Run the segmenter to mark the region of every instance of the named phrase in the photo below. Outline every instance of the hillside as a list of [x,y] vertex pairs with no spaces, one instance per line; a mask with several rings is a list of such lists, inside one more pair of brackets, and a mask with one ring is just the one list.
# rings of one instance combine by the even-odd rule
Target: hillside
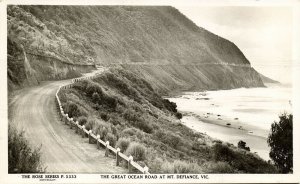
[[268,77],[263,75],[264,74],[260,74],[260,77],[264,83],[281,83]]
[[[78,121],[80,125],[85,125],[85,129],[92,130],[95,135],[99,134],[102,140],[109,141],[110,145],[116,148],[119,147],[124,154],[133,156],[135,161],[142,165],[146,164],[150,169],[150,173],[273,173],[277,171],[272,165],[258,157],[257,155],[236,147],[234,145],[217,140],[211,138],[205,134],[193,131],[185,126],[177,119],[182,117],[177,111],[176,104],[160,97],[155,89],[146,81],[138,76],[120,68],[107,71],[95,79],[82,81],[74,84],[72,88],[62,90],[59,95],[62,103],[63,108],[68,115]],[[125,168],[127,163],[123,163]]]
[[[90,70],[95,63],[105,65],[125,64],[130,66],[126,69],[131,70],[147,71],[149,76],[155,76],[162,73],[167,81],[157,83],[157,87],[164,86],[164,83],[172,83],[172,87],[160,90],[167,92],[174,89],[207,89],[264,86],[257,72],[251,67],[249,62],[238,48],[231,42],[199,27],[174,8],[166,6],[151,6],[147,7],[139,6],[12,6],[7,7],[8,17],[8,45],[9,51],[8,60],[10,64],[8,69],[9,85],[13,87],[38,83],[37,81],[77,76],[80,72]],[[20,71],[14,66],[20,66]],[[186,77],[187,72],[192,76]]]

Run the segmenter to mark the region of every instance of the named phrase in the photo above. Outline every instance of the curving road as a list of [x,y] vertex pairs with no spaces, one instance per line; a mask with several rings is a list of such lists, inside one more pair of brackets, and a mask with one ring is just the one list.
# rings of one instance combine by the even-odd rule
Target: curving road
[[[108,158],[104,156],[104,150],[97,150],[95,145],[89,144],[87,138],[82,138],[71,129],[60,121],[55,108],[55,94],[59,86],[64,84],[68,84],[72,80],[66,80],[62,81],[48,81],[34,87],[26,88],[16,92],[9,102],[9,123],[14,125],[19,129],[25,130],[25,135],[32,146],[42,145],[41,149],[43,162],[46,167],[46,172],[83,173],[125,173],[126,169],[115,166],[115,160],[112,156]],[[87,75],[92,75],[94,72]]]

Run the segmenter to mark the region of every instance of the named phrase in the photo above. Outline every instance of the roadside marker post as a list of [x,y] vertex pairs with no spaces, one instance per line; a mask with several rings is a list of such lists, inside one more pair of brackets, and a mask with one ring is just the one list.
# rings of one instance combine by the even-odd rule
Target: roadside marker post
[[106,145],[105,156],[108,157],[109,149],[108,150],[109,142],[108,140],[106,143]]
[[119,154],[120,150],[120,148],[117,148],[116,151],[116,166],[119,166],[120,158]]

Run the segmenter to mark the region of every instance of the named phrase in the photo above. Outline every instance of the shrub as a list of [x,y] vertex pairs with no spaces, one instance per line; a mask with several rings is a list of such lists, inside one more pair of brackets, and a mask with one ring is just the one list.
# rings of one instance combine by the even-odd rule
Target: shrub
[[14,128],[10,126],[8,128],[8,172],[11,173],[38,173],[45,172],[45,170],[42,165],[41,158],[41,153],[40,151],[41,147],[34,149],[30,148],[29,143],[25,138],[24,135],[24,131],[20,132],[19,132]]
[[89,118],[87,121],[86,125],[85,123],[85,127],[87,130],[91,130],[95,127],[96,123],[97,120],[93,118]]
[[105,121],[108,121],[110,119],[108,115],[107,114],[102,112],[100,115],[101,119]]
[[77,121],[78,121],[79,125],[81,125],[81,126],[86,124],[87,120],[88,119],[84,116],[80,116]]
[[173,133],[172,132],[159,130],[155,134],[159,141],[160,141],[172,147],[173,148],[177,149],[180,146],[178,145],[182,145],[183,142],[181,138],[181,137]]
[[168,111],[176,113],[177,111],[177,107],[176,103],[172,102],[167,99],[163,99],[163,102],[164,106]]
[[250,148],[246,146],[246,142],[245,142],[241,140],[238,142],[238,148],[243,149],[249,151],[250,151]]
[[108,133],[108,128],[106,127],[101,127],[99,133],[101,139],[104,140],[105,140],[106,136]]
[[151,133],[153,132],[153,128],[152,124],[149,123],[151,122],[146,122],[144,119],[140,118],[138,119],[141,119],[133,124],[133,125],[146,133]]
[[128,147],[130,143],[130,140],[126,138],[121,138],[117,141],[116,146],[119,147],[122,153],[125,152]]
[[178,173],[176,174],[182,173],[180,174],[187,173],[201,173],[202,169],[195,163],[190,163],[183,161],[176,160],[172,163],[168,162],[163,163],[162,167],[161,168],[163,173]]
[[93,129],[95,133],[95,134],[99,134],[101,139],[104,140],[105,140],[106,136],[110,131],[109,125],[100,120],[96,118],[94,118],[95,124],[94,129]]
[[109,108],[113,110],[115,110],[117,106],[118,102],[116,98],[115,97],[107,96],[109,95],[104,95],[102,101],[103,99],[103,103]]
[[122,123],[121,124],[122,119],[116,115],[113,115],[109,120],[109,122],[116,126],[117,125],[121,125]]
[[87,114],[86,110],[81,107],[80,107],[76,104],[73,102],[69,101],[63,105],[64,110],[65,110],[69,117],[73,117],[86,116]]
[[88,86],[88,81],[86,80],[82,80],[84,81],[80,81],[73,84],[73,88],[76,89],[83,91],[86,90],[87,84]]
[[86,92],[89,97],[92,97],[93,94],[96,93],[100,96],[104,95],[103,94],[103,92],[100,86],[96,83],[89,81],[86,88]]
[[142,145],[138,143],[134,142],[130,144],[126,151],[126,155],[132,155],[132,157],[133,157],[135,161],[142,161],[146,159],[146,148]]
[[98,103],[100,99],[100,98],[99,94],[96,92],[94,92],[92,96],[92,101],[93,99],[94,103]]
[[116,137],[117,136],[115,136],[111,133],[107,133],[107,135],[105,137],[105,141],[109,141],[110,146],[115,147],[116,143],[116,139],[117,141]]
[[227,162],[223,162],[219,161],[217,162],[207,162],[203,165],[206,169],[205,173],[206,172],[209,173],[213,173],[217,174],[222,173],[233,173],[234,171],[234,170]]
[[130,136],[136,135],[135,134],[137,129],[135,128],[127,128],[122,131],[122,135],[123,137]]
[[233,150],[232,150],[227,146],[222,144],[216,143],[213,147],[213,158],[217,161],[230,161],[234,160],[235,155]]
[[151,168],[151,173],[153,174],[157,174],[162,173],[162,169],[161,168],[164,162],[162,158],[158,157],[154,157],[149,163],[149,168]]
[[182,117],[183,117],[181,113],[177,112],[176,111],[175,115],[177,119],[182,119]]
[[144,133],[138,129],[134,128],[128,128],[124,129],[121,133],[121,136],[124,137],[131,137],[136,136],[140,139],[142,139],[144,137]]

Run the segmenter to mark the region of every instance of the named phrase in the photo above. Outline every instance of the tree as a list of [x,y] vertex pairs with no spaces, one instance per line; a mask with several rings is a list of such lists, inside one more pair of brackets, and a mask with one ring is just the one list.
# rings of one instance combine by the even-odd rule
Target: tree
[[43,165],[41,158],[41,147],[35,148],[34,149],[30,147],[30,144],[26,138],[25,139],[24,131],[19,132],[15,127],[8,126],[8,173],[42,173],[46,171]]
[[288,173],[293,171],[293,116],[292,114],[286,115],[288,114],[283,114],[279,116],[279,122],[274,122],[271,127],[271,131],[268,138],[268,143],[271,148],[271,150],[269,154],[271,159],[273,160],[275,164],[282,173]]
[[241,140],[238,142],[238,148],[244,149],[245,150],[250,151],[250,148],[246,146],[246,142],[245,142]]

